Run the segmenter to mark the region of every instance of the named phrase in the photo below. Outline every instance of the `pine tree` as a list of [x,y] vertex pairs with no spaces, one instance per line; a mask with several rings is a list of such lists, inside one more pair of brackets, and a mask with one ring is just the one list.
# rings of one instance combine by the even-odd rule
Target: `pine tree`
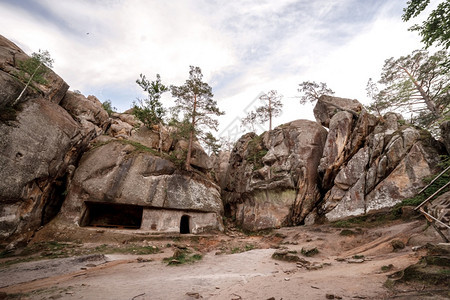
[[201,70],[199,67],[190,66],[189,77],[182,86],[171,86],[172,95],[176,98],[175,103],[175,110],[181,112],[186,119],[190,120],[190,125],[188,129],[189,133],[188,148],[185,165],[187,170],[191,170],[191,165],[192,145],[195,137],[201,137],[204,135],[205,129],[210,129],[217,130],[218,122],[213,116],[219,116],[224,114],[224,112],[220,111],[215,100],[213,98],[212,88],[207,83],[202,81],[203,77]]

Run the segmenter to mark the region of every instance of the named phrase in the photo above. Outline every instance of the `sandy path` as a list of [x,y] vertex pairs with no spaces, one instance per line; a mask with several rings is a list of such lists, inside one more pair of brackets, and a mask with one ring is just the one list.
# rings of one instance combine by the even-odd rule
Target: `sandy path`
[[[313,271],[298,269],[294,263],[276,261],[271,258],[274,249],[264,249],[229,255],[215,255],[211,253],[205,256],[203,260],[195,264],[172,267],[167,266],[159,261],[155,262],[139,263],[134,260],[118,260],[84,271],[38,280],[29,283],[19,284],[2,290],[8,292],[23,292],[51,286],[61,289],[56,293],[60,299],[133,299],[187,299],[192,299],[186,293],[197,293],[205,299],[265,299],[272,297],[287,299],[325,299],[326,294],[332,294],[348,299],[356,296],[370,298],[378,298],[387,292],[382,286],[387,276],[380,273],[380,266],[395,262],[397,267],[404,267],[417,259],[410,253],[404,253],[383,259],[368,261],[361,264],[351,264],[335,261],[329,266]],[[34,299],[43,299],[50,296],[46,294]]]
[[[414,223],[396,225],[391,228],[383,229],[383,232],[361,237],[361,244],[356,238],[342,237],[330,228],[320,231],[309,231],[297,228],[280,229],[287,236],[283,245],[298,252],[303,247],[318,246],[322,253],[306,260],[326,265],[316,271],[297,267],[296,263],[275,260],[271,257],[276,249],[259,249],[233,254],[215,255],[216,251],[208,252],[200,262],[178,266],[168,266],[160,260],[164,257],[172,255],[168,252],[147,256],[155,260],[150,262],[139,262],[133,255],[106,256],[107,262],[82,270],[83,264],[66,267],[62,273],[47,273],[50,277],[32,280],[33,275],[3,285],[0,292],[28,294],[30,299],[193,299],[197,296],[206,299],[284,299],[326,299],[327,294],[338,296],[344,299],[382,299],[390,292],[382,286],[386,279],[386,273],[381,273],[381,267],[391,264],[395,265],[392,272],[402,269],[418,260],[420,256],[409,246],[398,252],[393,252],[389,245],[391,239],[404,237],[406,232],[418,226]],[[22,277],[27,268],[32,269],[40,264],[35,262],[15,266],[0,274],[0,280],[6,276],[17,276]],[[336,261],[336,257],[347,257],[354,253],[365,253],[366,262],[356,264],[343,261]],[[356,243],[354,247],[346,247],[352,242]],[[343,245],[345,251],[341,250],[338,245]],[[59,261],[66,264],[68,259]],[[59,263],[53,260],[52,264]]]

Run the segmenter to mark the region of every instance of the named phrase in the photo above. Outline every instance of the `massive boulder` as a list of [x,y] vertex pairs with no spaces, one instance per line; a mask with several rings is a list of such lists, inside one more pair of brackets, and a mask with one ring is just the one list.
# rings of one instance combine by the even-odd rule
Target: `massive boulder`
[[[63,108],[59,104],[66,94],[68,86],[60,77],[50,70],[46,75],[47,83],[29,88],[17,105],[12,106],[18,96],[25,85],[15,77],[18,70],[18,61],[29,58],[24,52],[0,35],[0,113],[0,179],[0,237],[2,241],[19,240],[26,242],[36,229],[50,220],[57,214],[64,198],[66,183],[80,156],[89,143],[99,132],[86,129],[80,120],[75,120],[68,111]],[[97,116],[92,120],[101,127],[105,120],[96,118],[103,114],[97,110]],[[65,101],[71,105],[79,105],[69,101]],[[10,114],[3,114],[6,110]]]
[[378,119],[362,110],[356,120],[347,111],[342,111],[331,116],[329,124],[330,128],[324,152],[319,169],[321,177],[324,196],[319,213],[324,214],[328,220],[335,220],[353,216],[361,215],[374,211],[391,207],[405,199],[414,196],[424,184],[422,179],[438,171],[439,156],[442,152],[442,147],[430,134],[405,123],[401,115],[390,113],[386,114],[383,119]]
[[[197,233],[212,229],[222,230],[221,216],[223,211],[219,188],[214,182],[200,175],[181,171],[170,161],[164,158],[157,156],[152,152],[140,149],[134,145],[123,141],[112,139],[85,153],[77,169],[71,182],[67,197],[60,214],[55,220],[62,227],[67,226],[72,228],[87,225],[96,225],[92,218],[94,206],[102,204],[106,211],[108,207],[127,206],[133,206],[143,210],[142,223],[137,225],[137,229],[160,231],[179,231],[180,221],[179,217],[186,215],[190,217],[190,232]],[[112,214],[103,218],[115,218]],[[118,224],[102,224],[110,226]]]
[[280,126],[260,136],[250,133],[245,135],[238,140],[230,156],[228,171],[224,181],[223,198],[227,210],[231,210],[240,226],[249,230],[255,230],[278,227],[285,225],[297,225],[302,223],[307,215],[311,213],[320,197],[317,175],[317,169],[321,156],[327,133],[325,129],[318,123],[306,120],[298,120]]
[[318,100],[313,110],[316,121],[322,125],[328,128],[332,117],[339,112],[344,111],[350,112],[355,115],[359,113],[363,108],[361,104],[358,100],[337,97],[325,95],[322,95]]

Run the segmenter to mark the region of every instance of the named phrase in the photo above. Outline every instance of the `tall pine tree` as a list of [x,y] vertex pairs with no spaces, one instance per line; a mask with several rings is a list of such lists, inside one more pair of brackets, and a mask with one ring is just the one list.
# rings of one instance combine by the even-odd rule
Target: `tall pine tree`
[[195,137],[201,138],[204,134],[206,129],[212,129],[217,131],[218,121],[212,117],[223,115],[225,112],[220,111],[215,100],[213,98],[212,88],[205,82],[203,82],[203,76],[200,68],[198,67],[190,66],[189,77],[182,86],[171,86],[172,96],[176,98],[175,103],[175,109],[179,111],[190,121],[190,125],[188,129],[189,135],[187,154],[185,165],[187,170],[191,170],[191,165],[192,145]]

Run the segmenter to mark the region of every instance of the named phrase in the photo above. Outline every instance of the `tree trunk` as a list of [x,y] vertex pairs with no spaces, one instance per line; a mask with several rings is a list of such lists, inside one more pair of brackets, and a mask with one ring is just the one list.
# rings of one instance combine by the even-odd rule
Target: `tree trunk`
[[30,77],[26,85],[23,90],[22,90],[20,94],[13,103],[12,106],[15,106],[20,100],[26,90],[30,84],[38,69],[41,67],[42,63],[40,63],[36,69],[35,69],[33,73]]
[[159,125],[159,144],[158,146],[160,155],[162,152],[162,147],[163,143],[162,134],[162,122],[159,122],[158,127]]
[[272,113],[271,104],[271,100],[270,96],[268,97],[269,103],[269,131],[273,130],[272,129]]
[[190,162],[191,162],[192,149],[192,145],[194,136],[195,122],[196,112],[197,100],[197,96],[198,95],[194,94],[193,117],[192,115],[192,117],[191,128],[189,138],[188,146],[188,150],[186,158],[186,162],[185,166],[188,171],[192,169],[191,166]]
[[435,117],[439,118],[441,115],[440,111],[439,111],[434,102],[430,97],[424,90],[422,87],[415,79],[405,67],[399,66],[408,76],[413,83],[425,102],[425,103],[427,107],[432,113]]

